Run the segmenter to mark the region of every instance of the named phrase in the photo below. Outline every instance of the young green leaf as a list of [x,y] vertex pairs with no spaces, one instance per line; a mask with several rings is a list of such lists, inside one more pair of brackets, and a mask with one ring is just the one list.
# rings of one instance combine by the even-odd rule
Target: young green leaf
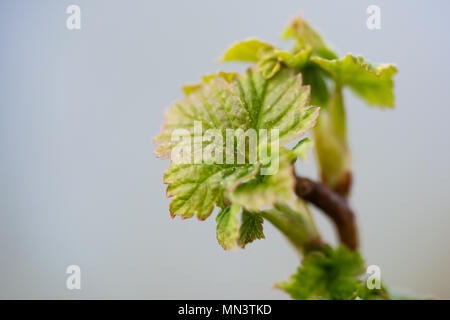
[[[168,111],[162,133],[155,139],[157,157],[172,159],[164,177],[167,188],[167,196],[172,198],[169,209],[172,217],[179,215],[183,218],[197,217],[202,220],[207,218],[216,206],[221,209],[217,216],[217,240],[226,251],[238,245],[242,247],[256,239],[264,238],[262,222],[267,220],[280,230],[297,250],[305,255],[301,267],[286,281],[275,285],[297,299],[390,299],[385,288],[370,291],[361,279],[364,263],[359,253],[343,247],[333,248],[324,246],[305,201],[294,196],[295,178],[292,165],[297,158],[305,159],[312,144],[308,138],[301,140],[291,151],[282,146],[296,139],[313,127],[314,144],[323,182],[345,198],[351,187],[350,154],[348,145],[342,89],[346,85],[369,104],[393,106],[394,101],[392,76],[398,71],[391,65],[371,65],[362,58],[348,55],[341,59],[302,18],[296,18],[285,30],[284,37],[295,39],[294,47],[289,53],[254,38],[236,43],[224,53],[222,61],[242,61],[256,64],[243,74],[221,72],[203,77],[201,83],[182,87],[186,96]],[[247,138],[251,146],[252,137],[250,129],[257,131],[277,131],[277,135],[268,141],[258,136],[254,148],[247,150]],[[323,107],[317,127],[318,107],[307,107],[308,103]],[[229,144],[228,128],[235,130]],[[240,228],[238,215],[242,211]],[[256,155],[258,160],[248,162]]]
[[316,105],[321,107],[325,107],[329,99],[330,93],[330,84],[329,86],[326,72],[316,65],[307,64],[304,68],[300,69],[301,75],[302,73],[303,82],[311,87],[311,104]]
[[[230,82],[237,76],[237,73],[233,72],[224,72],[220,71],[220,72],[213,74],[206,75],[202,77],[202,81],[203,83],[207,83],[211,80],[217,77],[222,77],[225,81]],[[197,90],[201,88],[201,83],[196,84],[186,85],[182,86],[182,89],[186,96]]]
[[292,53],[278,49],[271,45],[255,39],[251,39],[236,43],[225,52],[221,61],[226,62],[232,61],[251,62],[257,63],[257,68],[263,75],[267,79],[271,78],[280,70],[283,65],[289,68],[294,68],[297,70],[304,67],[309,63],[311,54],[311,49],[304,49],[296,53]]
[[236,205],[231,206],[221,210],[218,214],[216,218],[217,225],[216,232],[217,239],[219,243],[223,248],[223,249],[228,250],[236,248],[236,242],[239,236],[238,225],[238,214],[240,207]]
[[[211,163],[193,161],[197,155],[204,156],[203,150],[214,144],[214,149],[220,157],[230,155],[230,151],[226,147],[226,129],[239,129],[243,131],[253,129],[257,132],[264,128],[268,133],[277,130],[279,135],[277,141],[281,146],[301,136],[314,125],[318,114],[318,107],[308,107],[309,95],[309,88],[301,85],[301,77],[293,75],[291,70],[283,69],[270,79],[266,79],[260,71],[250,68],[245,74],[239,75],[228,81],[221,76],[213,77],[179,101],[168,111],[162,133],[154,140],[158,147],[155,153],[162,158],[172,158],[174,149],[179,147],[180,139],[172,139],[183,128],[186,134],[181,138],[188,151],[192,150],[191,138],[195,139],[196,123],[202,126],[199,130],[216,130],[217,135],[214,139],[201,141],[202,149],[200,153],[195,151],[195,142],[193,155],[189,154],[186,162],[172,161],[163,178],[168,185],[167,196],[173,198],[169,208],[172,216],[178,215],[187,218],[197,215],[200,220],[209,216],[215,205],[223,207],[231,197],[228,189],[243,184],[241,179],[263,191],[268,185],[266,179],[277,182],[263,192],[275,192],[285,190],[284,195],[292,195],[293,185],[292,171],[286,177],[285,162],[280,160],[280,169],[278,173],[267,178],[260,174],[259,170],[266,166],[273,167],[277,162],[268,160],[263,166],[260,162],[238,164],[235,158],[230,165],[227,161]],[[282,200],[275,194],[265,197],[264,202],[254,202],[269,207],[276,200]],[[256,208],[251,204],[238,199],[247,199],[243,191],[235,200],[251,210]],[[258,139],[256,155],[266,147],[262,141]],[[275,152],[271,157],[283,159],[283,157]],[[237,152],[232,152],[230,156],[235,157]],[[283,179],[275,178],[280,173]],[[249,150],[244,156],[248,159]],[[256,187],[259,183],[263,187]]]
[[277,173],[276,174],[258,175],[260,168],[256,168],[252,179],[242,179],[238,180],[229,187],[229,199],[233,202],[251,211],[259,211],[268,206],[270,206],[277,202],[285,202],[291,200],[293,196],[293,191],[295,180],[292,171],[292,158],[290,153],[284,149],[280,149],[278,155],[273,155],[271,163],[272,168],[268,167],[267,169]]
[[305,139],[300,140],[297,144],[292,150],[293,153],[298,157],[305,161],[307,160],[308,154],[311,149],[313,145],[313,144],[312,140],[308,138],[303,138]]
[[257,64],[258,70],[263,74],[264,78],[269,79],[275,75],[280,69],[281,67],[281,63],[276,54],[273,48],[268,48],[259,51],[259,60]]
[[250,116],[251,127],[257,129],[275,129],[279,131],[279,139],[281,145],[300,137],[309,129],[315,125],[319,110],[317,107],[308,107],[310,91],[309,87],[302,86],[301,75],[294,76],[292,70],[288,69],[283,69],[272,78],[266,80],[260,72],[249,69],[249,71],[236,79],[239,95],[244,106]]
[[289,68],[294,68],[295,70],[299,70],[304,67],[308,64],[310,60],[311,50],[309,49],[302,50],[296,54],[292,54],[286,51],[279,50],[272,47],[270,47],[259,51],[259,60],[257,64],[258,68],[263,74],[265,78],[271,78],[280,70],[283,65]]
[[238,245],[244,248],[247,244],[252,242],[257,239],[261,239],[265,238],[263,231],[263,222],[264,220],[261,215],[257,213],[253,213],[243,209],[242,216],[242,220],[241,225],[239,230],[239,234]]
[[321,36],[312,28],[309,25],[302,17],[297,17],[291,21],[291,23],[287,26],[282,35],[283,38],[286,39],[292,38],[296,40],[296,47],[294,48],[294,52],[297,52],[301,50],[308,49],[312,50],[312,54],[326,59],[333,59],[337,58],[336,54],[329,48],[323,40]]
[[393,107],[394,103],[393,84],[392,78],[398,71],[394,65],[387,64],[377,65],[372,65],[359,56],[355,57],[348,53],[344,58],[333,60],[329,60],[318,57],[312,57],[312,60],[318,65],[329,73],[339,85],[348,85],[354,92],[365,100],[368,104]]
[[256,39],[246,39],[248,40],[241,41],[234,44],[229,48],[225,52],[221,60],[225,62],[230,61],[255,62],[258,62],[260,58],[259,53],[264,50],[273,47],[269,44]]
[[206,164],[179,164],[172,161],[164,175],[164,182],[168,184],[167,191],[167,197],[173,197],[169,207],[170,213],[172,217],[178,215],[184,218],[191,218],[196,214],[200,220],[206,219],[211,213],[216,205],[223,207],[223,194],[225,190],[225,183],[228,179],[233,181],[248,173],[249,169],[245,166],[237,166]]
[[288,68],[292,68],[301,69],[307,65],[310,60],[311,53],[311,49],[307,49],[301,50],[297,53],[293,54],[289,52],[281,50],[275,49],[275,54],[281,62],[282,61]]
[[297,273],[293,275],[286,281],[276,284],[276,287],[290,294],[293,299],[355,299],[361,287],[361,281],[359,278],[364,271],[364,262],[359,253],[350,250],[343,245],[335,249],[327,247],[321,252],[314,251],[306,255],[302,262],[302,266],[298,268]]

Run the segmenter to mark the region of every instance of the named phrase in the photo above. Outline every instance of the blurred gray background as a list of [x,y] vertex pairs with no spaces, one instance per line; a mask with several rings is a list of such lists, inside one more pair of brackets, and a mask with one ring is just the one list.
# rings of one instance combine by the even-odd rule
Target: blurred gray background
[[[363,252],[369,264],[380,265],[383,280],[391,287],[450,299],[450,230],[450,152],[448,123],[450,118],[449,59],[450,1],[237,1],[127,1],[73,0],[69,1],[1,1],[0,14],[0,298],[253,298],[288,298],[270,286],[294,273],[300,261],[283,237],[268,222],[264,223],[266,239],[251,244],[244,250],[225,253],[216,242],[214,217],[206,221],[170,219],[162,175],[169,162],[155,159],[152,138],[159,132],[165,108],[182,95],[179,88],[183,84],[198,81],[201,75],[220,70],[244,70],[242,65],[218,65],[217,60],[224,50],[235,41],[254,36],[287,47],[278,37],[289,20],[300,13],[342,54],[353,52],[375,62],[396,62],[400,72],[395,78],[397,109],[386,111],[370,108],[346,91],[355,180],[351,203],[358,212]],[[82,290],[66,290],[66,266],[78,264],[82,271]],[[66,9],[71,3],[81,6],[81,31],[66,30]],[[368,31],[366,9],[371,3],[381,6],[381,30]],[[314,213],[327,240],[335,241],[334,229],[318,211]],[[315,167],[311,161],[301,168],[306,175],[316,177]]]

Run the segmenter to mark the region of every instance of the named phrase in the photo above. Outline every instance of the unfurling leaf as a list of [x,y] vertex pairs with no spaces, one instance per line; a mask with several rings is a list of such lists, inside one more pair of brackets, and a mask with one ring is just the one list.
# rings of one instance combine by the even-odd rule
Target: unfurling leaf
[[[271,164],[277,166],[269,169],[273,170],[277,174],[262,175],[256,178],[253,175],[252,179],[241,179],[230,185],[229,192],[229,197],[231,201],[251,211],[258,211],[271,206],[277,202],[286,202],[292,199],[295,180],[292,171],[292,158],[288,150],[280,149],[279,154],[272,157]],[[256,171],[254,175],[259,175]]]
[[257,239],[261,239],[265,238],[263,231],[263,219],[261,215],[257,213],[253,213],[243,209],[242,215],[241,224],[239,231],[239,236],[238,243],[243,249],[249,243],[250,243]]
[[[219,244],[226,250],[244,247],[255,240],[264,238],[263,221],[267,220],[281,231],[298,252],[304,256],[301,267],[286,281],[278,283],[276,287],[288,293],[293,299],[390,299],[384,286],[373,291],[365,285],[363,277],[364,263],[359,253],[343,246],[333,249],[322,241],[305,199],[295,196],[296,179],[293,164],[299,158],[305,161],[313,144],[309,137],[299,141],[291,151],[284,146],[302,137],[311,127],[322,180],[344,203],[351,187],[350,152],[347,141],[346,118],[343,100],[343,88],[347,86],[370,105],[394,106],[393,77],[397,71],[393,65],[371,65],[362,58],[348,55],[340,59],[316,31],[300,17],[293,20],[286,29],[283,36],[294,40],[294,47],[289,51],[281,50],[270,44],[256,39],[250,39],[235,43],[223,54],[222,62],[239,61],[254,64],[243,74],[221,72],[203,77],[201,83],[183,86],[184,97],[168,110],[161,134],[155,138],[157,157],[172,160],[163,177],[167,186],[167,196],[171,198],[170,213],[172,217],[190,218],[196,216],[203,221],[218,207],[216,234]],[[348,229],[334,211],[311,200],[312,196],[309,200],[320,207],[336,222],[342,243],[348,243],[342,235],[351,228],[350,234],[357,234],[353,224]],[[356,241],[349,245],[355,249]],[[318,117],[319,106],[322,110]]]
[[264,50],[273,47],[269,44],[255,39],[249,39],[247,40],[241,41],[234,44],[229,48],[227,50],[222,57],[222,61],[226,62],[229,61],[254,62],[258,62],[260,59],[260,53]]
[[[215,77],[220,77],[227,81],[227,82],[231,82],[233,78],[237,76],[237,73],[231,72],[224,72],[220,71],[220,72],[214,74],[206,75],[202,77],[202,81],[203,83],[207,83],[212,79],[217,78]],[[196,84],[186,85],[182,86],[183,93],[184,92],[187,96],[196,90],[201,88],[201,83]]]
[[259,53],[259,58],[260,56],[257,66],[258,70],[263,74],[264,78],[269,79],[275,75],[280,69],[281,67],[281,63],[275,53],[274,49],[271,47],[261,50]]
[[223,249],[228,250],[236,248],[236,242],[239,236],[238,225],[238,213],[241,207],[233,205],[224,209],[219,212],[216,218],[217,225],[216,232],[217,239],[219,243],[223,248]]
[[[275,201],[282,201],[293,194],[293,181],[292,172],[285,169],[288,163],[286,151],[281,146],[300,137],[315,124],[318,113],[318,107],[309,107],[309,88],[301,85],[301,77],[295,76],[291,70],[283,69],[270,79],[266,79],[260,71],[250,68],[246,73],[226,79],[220,75],[206,79],[199,87],[194,89],[168,111],[162,133],[154,140],[158,147],[155,153],[162,158],[173,158],[164,178],[168,185],[167,196],[173,198],[169,208],[172,216],[179,215],[187,219],[196,214],[200,220],[207,218],[215,206],[223,208],[229,205],[229,201],[236,201],[241,206],[250,210],[273,205]],[[230,145],[227,141],[226,129],[241,130],[242,136],[251,128],[258,134],[265,129],[269,137],[273,131],[278,133],[274,141],[268,142],[257,138],[256,150],[248,150],[243,153],[238,150],[229,150]],[[200,151],[195,149],[195,131],[212,130],[216,133],[212,140],[200,138]],[[235,160],[240,156],[247,161],[251,151],[258,155],[264,154],[263,150],[270,150],[268,158],[259,157],[256,163],[239,163]],[[196,159],[205,160],[205,150],[213,146],[215,160],[223,161],[195,161]],[[247,202],[249,194],[244,190],[248,184],[260,191],[250,196],[252,200]],[[273,170],[273,175],[262,174],[262,170]],[[280,145],[279,152],[272,144],[276,142]],[[179,151],[181,143],[183,152],[173,154],[175,150]],[[238,190],[237,195],[230,193],[230,189]],[[231,163],[227,161],[227,155],[232,157]],[[282,194],[274,194],[280,190],[284,190]],[[206,160],[211,160],[211,156],[206,156]],[[179,129],[184,130],[181,136]],[[200,129],[195,127],[200,123]],[[187,152],[186,158],[183,151]]]
[[372,65],[359,56],[355,57],[348,53],[344,58],[333,60],[329,60],[318,57],[313,57],[312,60],[331,75],[339,85],[347,85],[358,95],[371,105],[376,105],[393,107],[394,103],[393,84],[393,77],[397,72],[396,66],[390,64]]
[[316,105],[322,107],[326,106],[330,95],[330,87],[328,79],[326,74],[319,66],[309,64],[301,69],[300,68],[304,84],[310,85],[311,91],[311,104]]
[[364,262],[359,253],[350,250],[343,245],[335,249],[328,247],[320,252],[314,251],[306,255],[302,262],[302,266],[298,268],[297,272],[287,280],[276,284],[276,287],[286,292],[294,299],[302,300],[305,299],[355,299],[360,291],[362,284],[360,278],[364,271]]
[[300,140],[297,144],[292,150],[295,155],[305,161],[307,160],[308,154],[311,149],[313,145],[313,144],[312,140],[308,138],[303,138],[305,139]]
[[295,53],[291,53],[286,51],[280,50],[269,44],[255,39],[250,39],[235,43],[225,52],[221,60],[224,62],[236,61],[245,62],[253,62],[257,63],[257,68],[263,75],[267,79],[271,78],[280,70],[283,65],[289,68],[301,69],[309,63],[311,54],[311,49],[305,49]]
[[283,32],[282,37],[286,39],[292,38],[296,40],[296,45],[293,52],[297,52],[301,50],[308,49],[312,50],[312,54],[324,58],[329,59],[333,59],[337,58],[336,54],[329,48],[323,40],[321,36],[312,28],[309,25],[302,17],[298,17],[293,19]]
[[292,68],[301,69],[307,65],[310,59],[311,53],[311,49],[306,49],[302,50],[297,53],[293,54],[289,52],[281,50],[276,49],[274,50],[276,55],[288,68]]

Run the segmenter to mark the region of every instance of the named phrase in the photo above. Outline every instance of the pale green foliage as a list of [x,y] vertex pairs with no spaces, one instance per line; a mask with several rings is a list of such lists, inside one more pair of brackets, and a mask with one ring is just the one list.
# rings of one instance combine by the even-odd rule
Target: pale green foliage
[[[283,38],[295,40],[291,52],[279,50],[270,44],[253,39],[259,43],[258,51],[252,55],[253,61],[268,79],[284,68],[293,68],[303,76],[303,82],[311,86],[311,104],[323,107],[318,124],[314,130],[315,147],[318,158],[323,182],[337,190],[345,190],[350,178],[350,154],[346,134],[345,111],[343,104],[342,91],[343,87],[347,86],[367,103],[373,105],[393,107],[394,103],[393,84],[392,78],[397,72],[395,66],[387,64],[377,65],[370,64],[361,57],[355,57],[349,54],[339,60],[337,55],[315,30],[302,18],[300,17],[293,20],[283,32]],[[245,54],[233,54],[233,60],[250,61],[246,58],[255,46],[250,43],[241,42],[241,49]],[[229,56],[231,52],[227,51],[224,56]]]
[[326,59],[334,59],[337,57],[336,55],[323,40],[321,36],[313,29],[306,22],[302,17],[298,17],[293,19],[283,32],[282,37],[286,39],[292,38],[296,40],[295,46],[293,50],[295,52],[307,49],[308,50],[312,50],[312,54]]
[[225,250],[234,249],[236,246],[236,241],[239,237],[238,214],[240,207],[236,205],[231,205],[233,206],[222,209],[218,214],[216,218],[217,225],[216,232],[217,239],[219,243]]
[[234,61],[255,62],[259,62],[261,52],[265,49],[273,47],[269,44],[255,39],[248,39],[234,44],[228,49],[222,58],[222,61],[226,62],[227,61]]
[[307,160],[308,154],[313,145],[313,144],[312,140],[308,138],[303,138],[305,139],[300,140],[297,144],[292,150],[295,155],[305,161]]
[[168,184],[167,193],[167,197],[173,197],[169,208],[172,216],[179,215],[183,218],[189,218],[195,215],[201,220],[206,219],[211,213],[215,205],[219,205],[223,202],[222,197],[225,190],[225,182],[228,178],[232,181],[237,180],[248,172],[249,168],[244,166],[236,167],[224,165],[192,164],[178,164],[172,162],[164,175],[164,181]]
[[[224,72],[221,71],[215,74],[206,75],[202,77],[202,81],[203,83],[207,83],[211,80],[217,77],[223,78],[225,81],[230,82],[237,76],[237,73],[231,72],[232,73]],[[187,95],[188,95],[201,88],[201,83],[196,84],[186,85],[182,86],[182,88],[183,92]]]
[[302,262],[296,273],[287,280],[276,284],[275,287],[284,291],[290,295],[293,299],[302,300],[311,299],[315,300],[319,299],[354,300],[379,300],[390,299],[387,291],[382,285],[380,289],[369,289],[366,284],[364,261],[358,252],[351,251],[344,246],[340,246],[334,249],[328,246],[319,252],[313,251],[305,255]]
[[355,299],[362,285],[360,278],[364,271],[364,264],[363,260],[358,252],[353,252],[343,246],[333,249],[328,247],[320,252],[315,251],[310,253],[305,256],[302,262],[302,266],[298,268],[297,272],[286,281],[277,283],[276,287],[288,293],[292,298],[301,300],[306,299]]
[[296,53],[291,53],[286,51],[275,49],[274,50],[275,54],[279,59],[280,61],[290,68],[297,68],[297,69],[305,67],[308,63],[311,55],[311,49],[308,49],[302,50]]
[[365,100],[368,104],[384,106],[393,106],[394,102],[393,89],[393,82],[392,78],[397,72],[395,66],[387,64],[374,66],[367,62],[360,56],[357,57],[347,54],[344,58],[336,60],[329,60],[313,56],[312,60],[331,75],[339,85],[348,85],[356,93]]
[[[162,133],[154,140],[158,146],[157,155],[161,157],[170,157],[172,149],[178,143],[171,140],[174,129],[186,128],[192,135],[195,121],[201,121],[205,129],[219,129],[225,142],[225,129],[259,129],[278,129],[280,146],[301,136],[314,125],[318,114],[318,108],[308,107],[309,95],[308,87],[301,86],[301,79],[286,68],[268,80],[258,70],[250,69],[244,74],[235,76],[231,79],[222,75],[208,77],[168,111]],[[216,205],[224,207],[230,200],[249,210],[258,210],[262,207],[273,205],[275,201],[287,201],[293,196],[293,180],[290,164],[293,159],[281,149],[279,154],[270,155],[279,158],[279,168],[277,174],[264,176],[259,174],[262,167],[270,168],[273,162],[252,164],[221,164],[193,163],[183,164],[172,162],[165,174],[164,179],[168,185],[167,192],[168,197],[173,197],[170,207],[171,214],[189,218],[196,214],[200,220],[208,217]],[[271,146],[263,145],[259,141],[257,153]],[[203,142],[204,148],[212,142]],[[228,153],[224,146],[223,154]]]
[[274,173],[276,169],[276,174],[264,175],[258,175],[259,168],[255,168],[255,172],[247,177],[240,179],[232,184],[229,189],[229,199],[233,202],[251,211],[259,211],[265,207],[270,206],[277,202],[287,202],[292,199],[294,185],[295,181],[292,172],[292,156],[287,150],[281,149],[278,155],[273,156],[279,159],[271,163],[278,163],[277,168],[273,168]]
[[[385,289],[369,290],[362,281],[364,264],[360,254],[341,246],[335,249],[323,246],[308,207],[304,201],[294,196],[295,179],[292,166],[298,157],[305,162],[309,151],[314,146],[323,182],[343,194],[350,177],[350,153],[347,141],[346,120],[342,89],[347,86],[368,104],[392,107],[394,103],[393,78],[397,71],[392,64],[373,65],[363,59],[349,54],[339,59],[335,51],[301,18],[295,18],[285,30],[282,37],[295,40],[291,51],[284,51],[268,43],[253,39],[237,42],[224,53],[222,61],[240,61],[255,64],[243,74],[221,72],[203,77],[201,83],[183,86],[184,97],[168,110],[161,134],[155,138],[157,157],[172,158],[174,148],[180,146],[180,142],[171,139],[176,129],[185,129],[181,145],[191,147],[195,123],[200,122],[203,130],[215,130],[221,139],[203,140],[199,143],[205,149],[213,145],[221,151],[203,159],[222,158],[223,163],[231,156],[235,161],[231,164],[223,164],[207,161],[195,162],[196,150],[185,163],[172,160],[163,178],[167,186],[167,196],[171,198],[170,213],[185,218],[196,216],[201,220],[206,219],[216,207],[221,208],[216,218],[217,226],[216,233],[219,244],[226,250],[245,246],[255,240],[264,238],[263,223],[266,219],[282,232],[299,252],[305,254],[301,267],[288,280],[275,285],[297,299],[382,299],[388,297]],[[257,163],[237,163],[236,158],[240,156],[248,160],[251,150],[229,150],[226,146],[226,129],[245,130],[279,129],[279,152],[274,152],[276,143],[258,140],[254,154],[259,155]],[[284,146],[288,143],[297,140],[313,127],[314,143],[308,138],[301,139],[291,151]],[[268,175],[263,174],[263,170],[273,172]],[[322,110],[318,119],[319,106]]]
[[[370,104],[385,106],[392,106],[394,102],[393,92],[393,82],[392,78],[397,72],[395,66],[389,64],[373,65],[366,61],[360,56],[355,57],[349,54],[339,60],[332,49],[323,41],[319,34],[315,31],[301,18],[295,18],[283,33],[283,38],[292,38],[296,41],[292,52],[280,50],[269,44],[255,39],[239,42],[225,52],[223,61],[234,61],[255,62],[259,65],[263,65],[268,77],[272,76],[280,70],[280,63],[290,68],[294,68],[303,74],[304,68],[308,68],[308,81],[313,87],[313,93],[315,87],[323,87],[325,84],[318,84],[323,75],[316,75],[320,68],[333,78],[340,86],[347,85]],[[323,97],[317,100],[324,102]]]
[[279,71],[281,67],[281,63],[273,48],[267,48],[260,53],[260,59],[257,64],[258,70],[260,70],[263,75],[266,79],[268,79],[272,77]]
[[303,50],[294,54],[286,51],[280,50],[267,43],[254,39],[250,39],[236,43],[226,51],[221,60],[224,62],[236,61],[245,62],[257,62],[258,70],[262,73],[265,78],[270,78],[278,72],[283,64],[290,68],[303,68],[309,61],[311,53],[310,49]]

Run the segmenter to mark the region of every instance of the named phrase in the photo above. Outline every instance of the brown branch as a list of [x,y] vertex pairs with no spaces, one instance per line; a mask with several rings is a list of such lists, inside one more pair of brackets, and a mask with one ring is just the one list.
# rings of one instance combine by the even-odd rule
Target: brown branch
[[349,195],[351,190],[352,184],[352,175],[351,171],[348,170],[342,175],[340,180],[339,183],[334,186],[333,189],[336,193],[345,198],[348,198]]
[[322,183],[315,182],[307,178],[296,176],[296,182],[295,191],[298,196],[311,203],[323,211],[328,216],[332,219],[337,229],[339,235],[340,241],[349,247],[350,249],[355,250],[358,248],[358,232],[355,219],[355,216],[346,199]]

